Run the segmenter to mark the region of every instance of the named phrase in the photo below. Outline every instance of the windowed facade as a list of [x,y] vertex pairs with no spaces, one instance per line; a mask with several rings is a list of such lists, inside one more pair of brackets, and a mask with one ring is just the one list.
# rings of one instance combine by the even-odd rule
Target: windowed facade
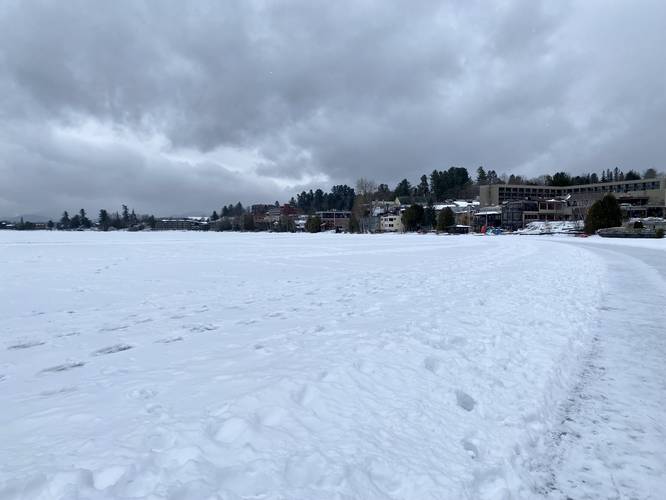
[[608,193],[620,194],[637,192],[641,192],[649,196],[651,203],[663,205],[666,201],[666,178],[656,178],[633,181],[612,182],[562,187],[554,186],[514,185],[499,184],[480,186],[480,201],[482,206],[499,205],[507,201],[559,197],[569,195],[592,195],[596,197],[600,197]]

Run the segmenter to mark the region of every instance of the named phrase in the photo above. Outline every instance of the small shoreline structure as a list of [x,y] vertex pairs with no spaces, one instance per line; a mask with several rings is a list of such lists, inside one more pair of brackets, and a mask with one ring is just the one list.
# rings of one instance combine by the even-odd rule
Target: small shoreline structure
[[598,236],[608,238],[663,238],[666,230],[666,219],[658,217],[648,217],[650,218],[632,219],[622,226],[602,229],[597,231]]
[[528,223],[523,229],[516,230],[513,234],[522,235],[580,235],[584,234],[584,221],[536,221]]

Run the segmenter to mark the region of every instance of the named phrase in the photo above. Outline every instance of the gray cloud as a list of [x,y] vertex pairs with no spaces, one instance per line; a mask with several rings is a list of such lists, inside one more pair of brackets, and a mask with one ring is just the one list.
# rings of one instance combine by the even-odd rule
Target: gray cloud
[[0,7],[0,214],[40,212],[52,215],[64,209],[113,207],[126,202],[139,210],[166,213],[209,211],[224,203],[283,200],[304,187],[354,181],[360,175],[393,184],[405,176],[413,180],[435,168],[461,165],[473,169],[480,164],[498,171],[533,175],[563,169],[573,173],[619,166],[628,169],[663,168],[662,124],[666,115],[664,58],[666,5],[660,1],[618,2],[550,2],[534,0],[418,2],[263,2],[157,2],[123,1],[103,3],[7,0]]

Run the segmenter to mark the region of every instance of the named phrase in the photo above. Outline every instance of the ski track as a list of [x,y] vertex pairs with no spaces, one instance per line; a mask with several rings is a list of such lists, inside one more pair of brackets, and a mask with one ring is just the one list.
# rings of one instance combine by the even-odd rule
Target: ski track
[[[623,263],[593,240],[564,246],[545,238],[158,233],[22,233],[0,232],[0,283],[0,322],[0,456],[10,458],[0,461],[0,499],[111,498],[182,499],[289,498],[532,498],[540,496],[630,498],[664,488],[663,448],[663,315],[642,315],[646,308],[663,302],[663,284],[647,264]],[[634,337],[618,334],[635,323],[645,334],[638,350]],[[622,294],[629,277],[651,287],[632,286],[630,300]],[[600,337],[608,329],[618,335]]]

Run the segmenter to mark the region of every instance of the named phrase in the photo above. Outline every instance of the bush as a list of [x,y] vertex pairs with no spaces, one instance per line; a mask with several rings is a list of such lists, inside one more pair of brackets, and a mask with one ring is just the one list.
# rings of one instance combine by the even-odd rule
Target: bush
[[600,229],[620,226],[622,222],[621,210],[616,198],[612,195],[608,194],[601,199],[595,202],[590,208],[586,218],[584,231],[588,234],[593,234]]
[[660,228],[656,229],[656,238],[664,238],[664,230],[663,228]]
[[644,225],[643,225],[642,221],[635,221],[633,227],[635,229],[644,229]]
[[317,233],[321,231],[321,226],[322,222],[320,216],[309,216],[307,220],[305,228],[307,232],[313,233]]
[[449,227],[455,225],[455,216],[451,208],[447,207],[440,211],[438,218],[437,225],[437,231],[445,231]]

